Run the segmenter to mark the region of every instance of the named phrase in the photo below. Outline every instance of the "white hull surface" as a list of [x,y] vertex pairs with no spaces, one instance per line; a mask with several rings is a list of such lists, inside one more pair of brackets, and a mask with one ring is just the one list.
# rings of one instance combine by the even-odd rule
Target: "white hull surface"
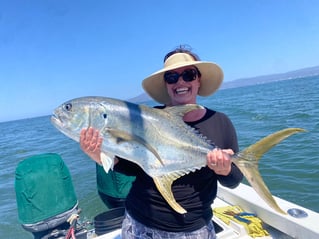
[[[294,216],[289,214],[285,215],[276,212],[269,207],[256,193],[251,187],[241,183],[236,189],[230,189],[220,186],[218,190],[218,196],[212,206],[212,208],[222,207],[232,205],[239,205],[244,211],[257,214],[258,217],[264,222],[265,228],[270,234],[270,236],[258,237],[259,238],[267,239],[271,238],[278,239],[287,238],[310,239],[319,239],[319,213],[310,210],[277,197],[275,198],[281,208],[286,211],[290,210]],[[223,230],[217,233],[217,239],[248,239],[252,238],[248,234],[244,226],[235,222],[232,222],[228,225],[218,218],[215,215],[213,219]],[[109,233],[91,238],[102,239],[121,239],[121,230],[118,229]]]

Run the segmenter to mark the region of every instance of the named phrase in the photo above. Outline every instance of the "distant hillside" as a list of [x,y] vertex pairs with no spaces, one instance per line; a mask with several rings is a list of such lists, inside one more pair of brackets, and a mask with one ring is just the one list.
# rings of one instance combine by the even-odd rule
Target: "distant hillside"
[[313,67],[305,68],[293,71],[288,71],[290,72],[276,74],[259,76],[250,78],[243,78],[231,81],[225,82],[222,84],[221,89],[233,88],[246,86],[258,84],[262,84],[277,81],[285,80],[315,76],[319,75],[319,66],[317,66]]
[[[292,79],[308,77],[313,76],[319,76],[319,66],[313,66],[315,67],[310,67],[284,73],[282,73],[267,75],[260,76],[248,78],[243,78],[231,81],[225,82],[224,81],[220,89],[224,89],[240,87],[258,84],[263,84],[276,81],[279,81]],[[145,93],[143,93],[133,98],[129,99],[129,101],[137,103],[139,102],[143,102],[151,100],[151,98]]]
[[151,98],[147,95],[149,94],[143,93],[133,98],[128,99],[128,101],[135,102],[133,103],[138,103],[145,102],[151,100]]

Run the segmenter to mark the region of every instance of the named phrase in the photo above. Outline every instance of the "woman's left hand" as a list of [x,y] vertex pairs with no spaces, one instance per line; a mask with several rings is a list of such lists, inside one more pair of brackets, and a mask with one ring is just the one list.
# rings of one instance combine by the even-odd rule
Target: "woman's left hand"
[[234,153],[233,150],[229,149],[221,149],[215,148],[215,149],[207,153],[207,166],[211,169],[217,174],[221,175],[226,176],[231,172],[231,155],[235,154]]
[[98,130],[94,129],[90,127],[91,128],[86,129],[82,129],[80,136],[80,141],[79,139],[81,149],[91,158],[99,164],[101,165],[102,164],[101,159],[101,147],[103,139],[100,135]]

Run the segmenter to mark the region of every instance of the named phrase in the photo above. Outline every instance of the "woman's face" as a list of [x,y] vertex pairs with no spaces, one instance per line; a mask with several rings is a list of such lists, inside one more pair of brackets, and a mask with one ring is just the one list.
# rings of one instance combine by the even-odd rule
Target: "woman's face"
[[[165,73],[164,80],[165,76],[170,79],[165,80],[168,93],[171,99],[171,103],[172,105],[195,104],[200,85],[200,79],[197,73],[197,69],[192,66],[187,66],[179,68],[170,71]],[[176,84],[174,81],[178,76]],[[170,85],[168,82],[171,78]]]

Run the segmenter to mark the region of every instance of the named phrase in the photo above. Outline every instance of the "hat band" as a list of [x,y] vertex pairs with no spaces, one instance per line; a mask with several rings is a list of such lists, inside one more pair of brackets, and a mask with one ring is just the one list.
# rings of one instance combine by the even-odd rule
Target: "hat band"
[[191,65],[191,64],[195,64],[196,62],[193,57],[188,54],[182,53],[177,53],[167,58],[167,59],[164,64],[164,68],[170,68],[174,66],[176,66],[176,68],[180,65],[185,65],[185,63]]

